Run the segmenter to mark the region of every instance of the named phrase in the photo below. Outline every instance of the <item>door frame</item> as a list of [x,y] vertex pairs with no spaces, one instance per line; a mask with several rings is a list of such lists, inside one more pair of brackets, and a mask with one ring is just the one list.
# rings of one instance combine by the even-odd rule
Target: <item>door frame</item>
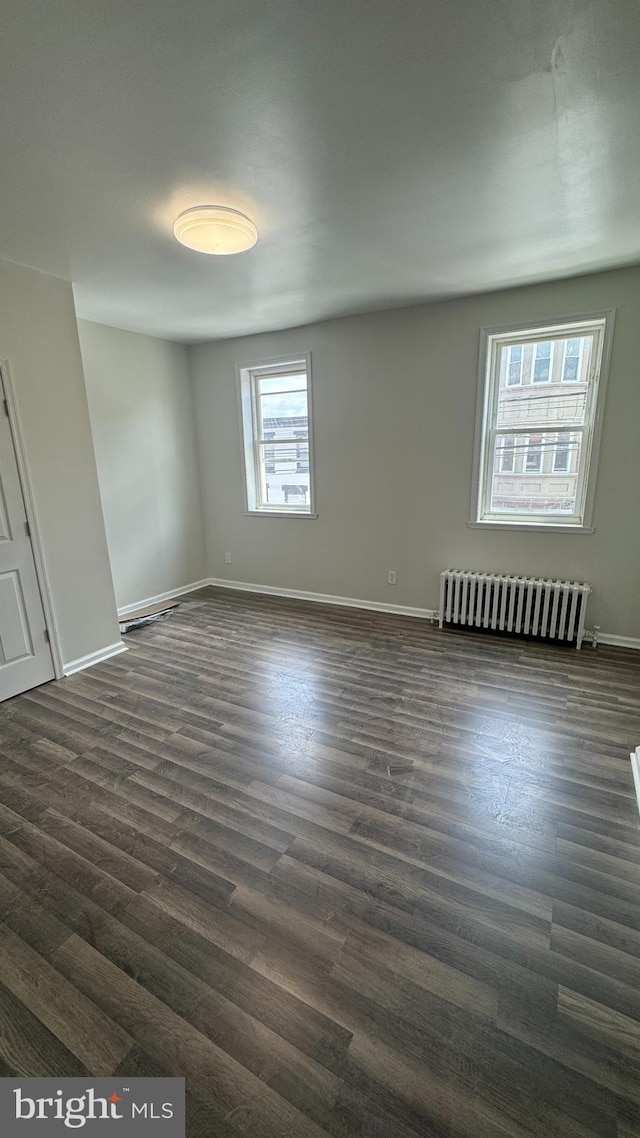
[[41,540],[38,519],[26,451],[23,440],[23,432],[17,397],[10,364],[7,359],[0,359],[0,387],[5,399],[16,461],[26,514],[30,532],[32,549],[36,573],[44,614],[55,675],[58,679],[63,678],[64,674],[59,632],[55,617],[44,552]]

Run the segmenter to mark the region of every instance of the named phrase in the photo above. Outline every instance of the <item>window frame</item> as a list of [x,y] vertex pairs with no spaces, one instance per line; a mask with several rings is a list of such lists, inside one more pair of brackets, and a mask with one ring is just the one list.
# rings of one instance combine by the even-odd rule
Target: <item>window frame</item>
[[[470,516],[467,524],[473,528],[586,534],[594,532],[592,520],[597,478],[597,471],[615,316],[615,309],[541,321],[532,321],[481,329],[480,334],[476,419]],[[590,377],[599,376],[596,390],[591,382],[588,394],[591,410],[582,427],[564,426],[562,433],[583,432],[584,457],[579,469],[576,499],[578,512],[564,522],[559,514],[546,517],[513,514],[501,519],[485,508],[491,483],[495,434],[531,434],[531,426],[500,431],[493,425],[499,390],[499,371],[495,363],[495,354],[501,346],[507,347],[514,343],[543,341],[553,336],[572,338],[595,330],[596,334]]]
[[[247,516],[289,518],[293,517],[311,519],[316,519],[312,381],[311,352],[287,354],[283,356],[244,363],[236,365],[236,375],[241,441],[244,511]],[[257,399],[258,379],[298,374],[306,372],[307,383],[306,387],[308,431],[307,440],[309,452],[309,499],[304,509],[297,506],[283,506],[282,502],[272,507],[261,503],[259,450],[267,444],[274,448],[274,458],[268,461],[278,462],[275,455],[280,444],[298,447],[303,440],[293,437],[266,441],[258,435],[259,417]]]

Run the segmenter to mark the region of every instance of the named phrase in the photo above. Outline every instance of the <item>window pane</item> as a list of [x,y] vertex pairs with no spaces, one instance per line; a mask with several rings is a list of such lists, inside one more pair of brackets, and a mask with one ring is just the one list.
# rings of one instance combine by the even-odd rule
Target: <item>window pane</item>
[[581,435],[565,433],[558,433],[554,450],[553,461],[553,472],[558,473],[577,473],[579,463]]
[[277,393],[291,391],[306,391],[307,385],[307,378],[305,373],[300,374],[269,377],[259,377],[257,381],[259,393],[264,394]]
[[[555,341],[554,355],[564,360],[563,381],[569,381],[566,371],[567,366],[575,369],[571,379],[571,388],[563,390],[556,381],[552,383],[539,379],[534,383],[535,368],[539,368],[541,376],[551,362],[547,356],[537,359],[538,351],[548,352],[551,342],[524,345],[524,357],[522,383],[515,387],[506,382],[499,387],[496,426],[500,429],[511,427],[528,427],[541,428],[561,425],[574,426],[584,426],[590,370],[589,363],[593,347],[593,335]],[[565,356],[569,346],[574,353],[577,344],[579,355]],[[514,350],[501,345],[499,350],[504,353]],[[503,364],[499,362],[499,375],[503,375]],[[581,366],[581,360],[586,360],[586,366]]]
[[[260,469],[261,505],[268,506],[308,509],[310,498],[310,482],[308,452],[308,444],[275,442],[260,446]],[[299,454],[304,448],[307,459],[299,459]]]
[[508,360],[507,385],[512,386],[520,383],[522,378],[522,371],[523,349],[523,345],[513,345],[508,350]]
[[528,473],[539,473],[542,467],[542,436],[530,436],[525,449],[524,462],[524,470]]
[[295,430],[308,427],[307,414],[307,396],[306,391],[274,394],[260,395],[258,399],[260,420],[263,434],[266,430],[290,428],[289,435]]
[[532,378],[534,383],[547,382],[551,379],[552,346],[551,342],[542,342],[535,345],[533,374]]
[[533,435],[496,435],[495,450],[490,498],[490,511],[498,515],[570,515],[576,512],[579,462],[582,432],[559,433],[548,431]]
[[577,338],[566,340],[565,354],[563,364],[562,381],[574,383],[579,381],[580,377],[581,357],[581,339]]
[[513,472],[515,468],[515,454],[516,440],[515,436],[509,435],[497,436],[495,455],[496,461],[494,465],[495,470],[501,472]]
[[579,359],[575,358],[571,358],[567,357],[564,362],[563,379],[564,382],[576,382],[578,379]]

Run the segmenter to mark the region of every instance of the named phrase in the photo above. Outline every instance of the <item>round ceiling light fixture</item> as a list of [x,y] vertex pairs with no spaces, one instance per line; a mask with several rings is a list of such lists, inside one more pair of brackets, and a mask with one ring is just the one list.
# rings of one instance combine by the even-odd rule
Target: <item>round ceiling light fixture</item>
[[189,248],[209,255],[232,255],[248,250],[256,244],[258,237],[256,226],[246,215],[230,207],[214,205],[191,207],[180,214],[174,223],[174,234],[178,241]]

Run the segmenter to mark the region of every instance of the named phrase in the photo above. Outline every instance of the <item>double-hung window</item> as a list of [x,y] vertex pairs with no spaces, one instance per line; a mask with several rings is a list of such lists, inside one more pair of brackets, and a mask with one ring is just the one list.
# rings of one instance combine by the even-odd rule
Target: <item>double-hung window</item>
[[310,359],[308,355],[275,362],[267,362],[239,367],[239,383],[247,511],[254,514],[315,517],[312,451],[312,425],[310,379]]
[[582,530],[590,529],[595,477],[596,456],[613,319],[613,313],[572,321],[563,321],[539,327],[523,327],[483,333],[481,348],[481,375],[471,524]]

